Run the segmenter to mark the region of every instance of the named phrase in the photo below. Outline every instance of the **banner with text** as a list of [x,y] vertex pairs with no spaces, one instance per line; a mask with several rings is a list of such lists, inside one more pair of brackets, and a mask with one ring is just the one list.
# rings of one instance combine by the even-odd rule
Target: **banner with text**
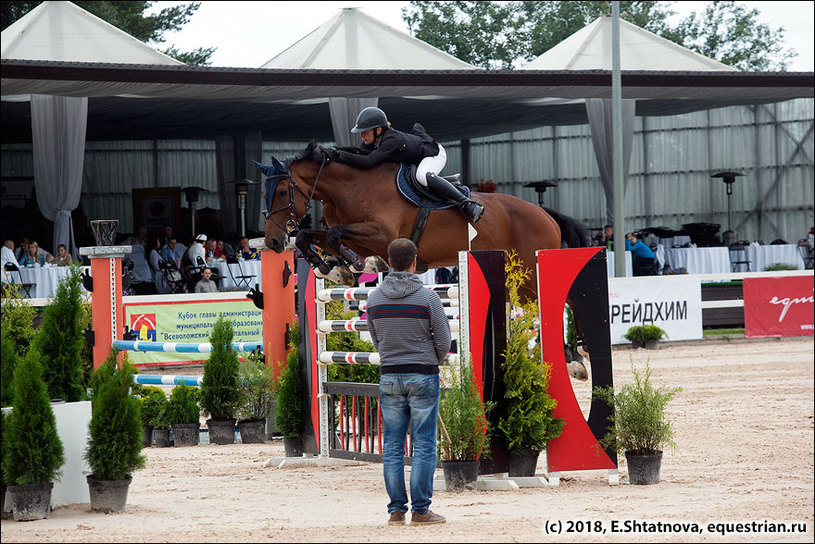
[[[209,343],[210,334],[217,319],[222,316],[231,321],[235,335],[232,342],[262,342],[262,311],[256,308],[251,300],[244,298],[225,298],[214,300],[167,300],[171,295],[163,295],[161,300],[130,301],[126,299],[142,298],[147,299],[156,297],[127,297],[123,304],[126,325],[139,336],[133,340],[157,342],[196,343]],[[130,351],[129,356],[132,363],[138,366],[155,366],[181,364],[201,363],[210,357],[207,353],[182,353],[142,352]]]
[[623,337],[630,327],[637,325],[656,325],[666,332],[668,340],[680,340],[701,339],[703,335],[702,328],[701,285],[698,279],[679,276],[667,277],[659,277],[615,278],[609,278],[609,303],[611,339],[612,344],[631,343]]
[[745,322],[745,338],[768,337],[813,336],[813,310],[815,306],[813,295],[814,277],[810,275],[779,278],[756,278],[744,279],[743,283]]

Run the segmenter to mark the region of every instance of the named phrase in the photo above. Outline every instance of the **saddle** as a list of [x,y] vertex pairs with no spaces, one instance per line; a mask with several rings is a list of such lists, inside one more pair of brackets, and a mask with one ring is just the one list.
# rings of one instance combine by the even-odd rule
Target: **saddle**
[[[435,209],[446,209],[456,206],[445,199],[441,199],[432,193],[425,187],[419,183],[416,177],[416,166],[405,163],[401,163],[396,176],[396,182],[397,188],[402,196],[415,205],[420,208]],[[456,174],[449,176],[442,176],[448,181],[456,187],[466,197],[470,198],[470,188],[461,185],[460,178],[460,174]]]

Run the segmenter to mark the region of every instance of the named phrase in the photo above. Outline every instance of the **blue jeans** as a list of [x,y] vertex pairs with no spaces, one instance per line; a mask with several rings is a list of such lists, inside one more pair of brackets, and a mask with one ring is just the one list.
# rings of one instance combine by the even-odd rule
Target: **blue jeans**
[[436,438],[440,387],[439,376],[414,373],[399,373],[380,375],[380,403],[384,425],[383,469],[386,489],[390,499],[388,513],[396,511],[406,512],[408,500],[405,483],[404,466],[405,442],[409,424],[411,427],[413,446],[412,466],[410,476],[410,492],[413,512],[424,514],[430,506],[433,489],[433,478],[437,463]]

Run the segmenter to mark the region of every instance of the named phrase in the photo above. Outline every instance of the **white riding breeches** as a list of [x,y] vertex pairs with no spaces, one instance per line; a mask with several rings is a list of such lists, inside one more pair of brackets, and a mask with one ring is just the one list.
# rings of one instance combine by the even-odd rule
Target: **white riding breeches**
[[436,156],[426,157],[417,165],[416,172],[417,181],[423,186],[427,187],[427,173],[431,172],[435,174],[439,174],[446,164],[447,156],[446,151],[441,144],[438,144],[439,152]]

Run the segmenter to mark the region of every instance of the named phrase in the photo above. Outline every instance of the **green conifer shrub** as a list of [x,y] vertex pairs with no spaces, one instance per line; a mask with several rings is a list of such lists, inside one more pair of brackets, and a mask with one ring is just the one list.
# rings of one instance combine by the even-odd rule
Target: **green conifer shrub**
[[279,378],[278,396],[275,419],[277,430],[286,438],[301,438],[303,430],[302,390],[304,386],[301,371],[301,365],[299,355],[299,324],[295,322],[290,334],[290,350],[287,356],[287,362]]
[[61,468],[65,461],[63,444],[58,435],[56,421],[42,373],[42,369],[36,352],[32,352],[18,363],[14,373],[13,396],[13,408],[4,424],[2,439],[6,450],[3,455],[2,464],[4,480],[8,485],[22,485],[53,482],[61,478]]
[[54,297],[45,309],[42,321],[33,342],[33,347],[42,354],[43,376],[46,382],[50,398],[60,398],[69,402],[79,401],[85,398],[85,389],[82,379],[81,363],[82,359],[82,351],[85,341],[82,329],[84,314],[81,297],[82,280],[79,265],[72,265],[70,271],[60,282]]
[[261,353],[260,357],[248,356],[239,364],[240,388],[240,399],[236,417],[241,421],[253,421],[265,419],[272,409],[277,395],[277,383],[273,376],[273,370],[271,366],[267,366]]
[[210,338],[212,349],[210,357],[205,361],[201,389],[201,408],[214,420],[226,420],[235,418],[235,414],[239,399],[239,363],[237,355],[231,346],[234,333],[231,322],[220,316],[214,326]]
[[143,425],[147,425],[157,427],[156,422],[163,412],[168,401],[166,395],[162,389],[155,386],[145,386],[140,390],[141,396],[140,400],[141,406],[141,420]]
[[170,425],[177,424],[191,424],[198,423],[200,419],[200,409],[198,403],[199,393],[198,388],[182,384],[177,384],[172,390],[166,406],[167,416]]
[[3,299],[1,314],[2,315],[0,327],[11,341],[17,355],[22,358],[27,354],[36,331],[33,326],[33,320],[38,311],[29,304],[20,292],[20,287],[13,284],[6,284],[9,289]]
[[8,335],[4,327],[1,332],[2,342],[0,349],[0,405],[5,406],[11,406],[13,399],[13,379],[14,371],[18,363],[19,358],[14,348],[14,344]]
[[142,452],[142,427],[139,400],[130,394],[133,374],[135,370],[125,354],[121,365],[117,364],[117,350],[112,349],[111,353],[101,366],[96,369],[91,379],[92,397],[92,415],[89,427],[89,437],[84,456],[88,463],[92,473],[92,477],[98,480],[122,481],[133,475],[134,471],[144,467],[145,458]]

